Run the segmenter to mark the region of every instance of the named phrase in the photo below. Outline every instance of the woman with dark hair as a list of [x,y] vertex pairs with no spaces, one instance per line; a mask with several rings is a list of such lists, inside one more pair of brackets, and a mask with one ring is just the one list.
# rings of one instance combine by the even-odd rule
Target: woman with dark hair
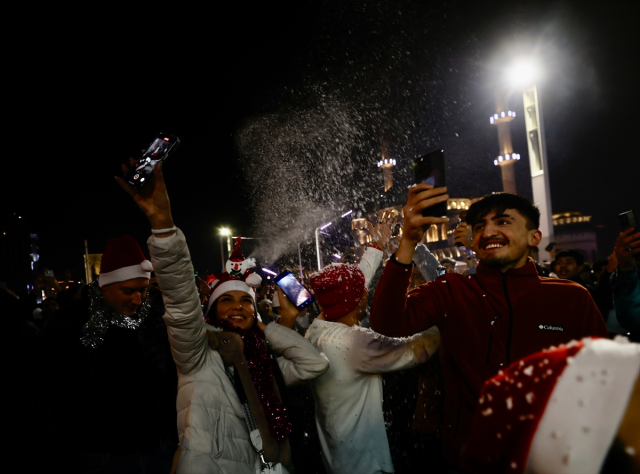
[[[164,316],[174,359],[178,370],[178,393],[177,397],[178,429],[181,450],[177,473],[254,473],[263,471],[264,462],[279,463],[289,470],[293,470],[287,437],[290,426],[274,382],[274,365],[266,343],[276,356],[277,365],[287,386],[315,378],[327,370],[328,362],[303,338],[295,332],[278,324],[263,325],[257,317],[254,287],[259,283],[259,276],[250,272],[249,263],[236,253],[227,264],[227,270],[213,282],[207,312],[204,320],[188,248],[183,234],[174,225],[161,169],[157,166],[146,187],[135,189],[118,178],[119,183],[133,198],[149,219],[153,235],[147,240],[151,258],[163,294],[166,311]],[[281,301],[289,312],[298,311],[281,293]]]

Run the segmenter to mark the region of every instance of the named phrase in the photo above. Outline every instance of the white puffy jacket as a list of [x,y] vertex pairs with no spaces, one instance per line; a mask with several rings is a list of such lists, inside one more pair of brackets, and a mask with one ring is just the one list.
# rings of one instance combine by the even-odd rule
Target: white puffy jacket
[[[156,276],[163,293],[166,311],[164,316],[171,348],[178,372],[177,421],[181,452],[177,473],[194,473],[221,474],[242,473],[253,474],[260,471],[257,455],[251,442],[240,402],[233,386],[226,374],[223,362],[219,354],[209,348],[207,336],[189,252],[184,236],[179,229],[173,236],[166,238],[150,237],[147,242]],[[329,365],[327,360],[321,356],[309,342],[295,332],[277,324],[269,324],[265,331],[267,341],[276,354],[281,354],[277,360],[286,384],[291,385],[313,379],[326,371]]]

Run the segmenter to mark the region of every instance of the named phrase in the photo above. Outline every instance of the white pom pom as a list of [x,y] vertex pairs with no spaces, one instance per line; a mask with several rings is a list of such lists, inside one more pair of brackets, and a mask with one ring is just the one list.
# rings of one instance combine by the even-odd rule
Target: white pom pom
[[248,286],[252,287],[256,288],[255,287],[259,286],[262,280],[261,276],[257,274],[253,273],[251,273],[246,277],[245,282]]

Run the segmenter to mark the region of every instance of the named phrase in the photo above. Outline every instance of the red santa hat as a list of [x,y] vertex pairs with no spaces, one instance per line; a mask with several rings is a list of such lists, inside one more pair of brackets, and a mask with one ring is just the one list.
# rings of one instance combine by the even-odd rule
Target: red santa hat
[[120,238],[108,239],[106,248],[102,256],[100,273],[98,283],[100,287],[114,283],[137,278],[142,278],[149,279],[153,268],[151,262],[146,259],[141,249],[133,237],[126,235]]
[[333,320],[341,318],[355,309],[358,305],[365,291],[365,278],[363,273],[356,265],[334,263],[322,269],[322,271],[313,274],[310,279],[310,286],[313,290],[324,315],[327,320]]
[[253,298],[255,307],[256,297],[255,288],[260,285],[262,280],[261,276],[250,271],[250,268],[255,267],[255,260],[252,258],[245,259],[240,248],[241,237],[237,237],[234,249],[226,264],[227,272],[207,277],[207,282],[211,287],[207,311],[205,320],[208,320],[208,312],[215,300],[228,291],[241,291],[249,294]]
[[484,473],[504,472],[521,473],[526,472],[549,473],[598,473],[620,425],[640,370],[640,345],[631,343],[621,337],[615,339],[587,338],[534,354],[514,363],[486,382],[481,392],[471,430],[463,453],[468,470]]

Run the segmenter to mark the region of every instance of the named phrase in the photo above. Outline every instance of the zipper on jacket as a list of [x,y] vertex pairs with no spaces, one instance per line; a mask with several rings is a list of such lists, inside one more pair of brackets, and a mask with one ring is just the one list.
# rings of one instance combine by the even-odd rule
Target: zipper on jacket
[[493,319],[491,323],[491,328],[488,347],[487,355],[486,359],[486,363],[490,363],[490,358],[492,347],[493,340],[495,329],[495,324],[497,320],[498,316],[499,315],[494,315]]
[[509,315],[509,319],[508,334],[506,350],[506,366],[510,366],[510,354],[512,338],[513,326],[513,311],[509,296],[507,282],[507,276],[505,272],[502,275],[504,294],[508,307]]

